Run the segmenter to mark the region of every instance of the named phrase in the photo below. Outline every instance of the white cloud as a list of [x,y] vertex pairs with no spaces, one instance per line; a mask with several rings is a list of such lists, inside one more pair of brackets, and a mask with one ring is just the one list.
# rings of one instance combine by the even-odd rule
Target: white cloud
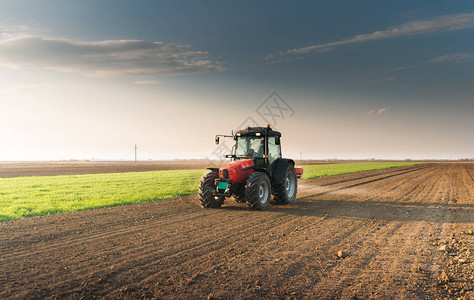
[[369,110],[371,111],[367,112],[367,116],[368,114],[369,116],[379,114],[377,115],[388,113],[391,109],[391,107],[383,107],[383,108],[376,110]]
[[155,80],[139,80],[141,81],[136,81],[133,83],[140,85],[157,85],[162,83],[161,81]]
[[474,59],[474,53],[460,53],[458,54],[446,55],[439,57],[431,59],[431,61],[436,62],[442,62],[461,61],[470,61]]
[[118,77],[138,75],[169,74],[184,74],[204,72],[220,71],[225,69],[222,62],[212,61],[207,58],[208,52],[192,51],[183,46],[158,42],[151,42],[139,40],[110,40],[95,42],[85,42],[68,39],[48,38],[33,36],[21,36],[13,38],[0,40],[0,65],[11,68],[18,69],[28,68],[33,69],[45,69],[63,72],[71,72],[93,77]]
[[13,38],[17,37],[21,34],[22,35],[43,35],[49,32],[37,24],[33,22],[28,23],[30,24],[12,25],[0,25],[0,40]]
[[389,107],[385,107],[380,109],[377,111],[377,114],[381,114],[386,113],[392,109]]
[[10,92],[25,92],[41,90],[50,89],[56,87],[56,85],[46,84],[32,84],[28,85],[22,85],[14,86],[8,89],[7,91]]
[[346,39],[329,43],[318,44],[310,46],[288,50],[287,53],[292,54],[305,54],[314,50],[323,51],[328,50],[328,48],[344,45],[392,38],[408,36],[438,32],[442,32],[458,30],[474,27],[474,13],[469,13],[465,14],[460,14],[441,16],[429,20],[409,22],[398,26],[391,27],[385,30],[377,31],[367,34],[356,35],[356,36]]

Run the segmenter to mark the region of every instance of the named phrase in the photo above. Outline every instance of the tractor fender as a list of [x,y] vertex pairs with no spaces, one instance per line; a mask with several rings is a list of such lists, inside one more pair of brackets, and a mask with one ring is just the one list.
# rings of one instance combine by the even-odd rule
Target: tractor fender
[[262,172],[266,174],[271,178],[271,174],[270,173],[267,169],[263,168],[254,168],[256,167],[253,168],[255,172]]
[[219,169],[220,168],[208,167],[207,169],[212,171],[218,173]]
[[277,158],[273,163],[270,169],[272,181],[275,184],[279,185],[283,184],[284,180],[285,172],[288,164],[295,165],[295,163],[292,159],[282,158]]

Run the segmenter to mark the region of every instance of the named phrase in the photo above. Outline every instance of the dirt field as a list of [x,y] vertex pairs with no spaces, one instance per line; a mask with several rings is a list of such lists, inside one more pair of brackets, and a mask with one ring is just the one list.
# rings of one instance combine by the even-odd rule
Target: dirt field
[[222,209],[206,210],[200,208],[196,196],[133,205],[19,220],[0,224],[0,299],[55,298],[101,298],[218,299],[222,298],[327,299],[474,299],[474,164],[464,163],[429,164],[300,181],[299,196],[294,206],[272,206],[265,212],[249,212],[244,205],[228,200]]
[[[169,161],[131,162],[104,162],[82,161],[72,162],[68,161],[60,162],[0,162],[0,178],[4,178],[26,176],[45,176],[66,175],[89,174],[115,173],[152,171],[167,170],[194,169],[205,169],[210,166],[218,166],[219,162],[212,162],[205,160],[177,160],[175,161]],[[314,164],[343,163],[347,161],[297,161],[298,164]]]
[[209,162],[204,160],[197,160],[195,161],[171,161],[149,162],[85,162],[81,161],[75,162],[36,162],[0,163],[0,178],[27,176],[43,176],[66,175],[89,174],[115,173],[130,172],[136,172],[185,169],[204,169],[208,167]]

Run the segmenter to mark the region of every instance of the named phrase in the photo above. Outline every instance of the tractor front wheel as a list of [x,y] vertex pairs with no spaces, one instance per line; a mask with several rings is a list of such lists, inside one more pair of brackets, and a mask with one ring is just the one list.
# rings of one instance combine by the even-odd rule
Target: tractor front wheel
[[218,177],[218,173],[216,171],[212,171],[203,175],[200,182],[198,193],[199,198],[202,207],[207,208],[220,208],[224,201],[225,196],[214,196],[214,192],[216,189],[215,181]]
[[262,172],[255,172],[247,179],[247,183],[245,189],[245,199],[250,210],[266,210],[269,204],[271,195],[271,187],[270,180],[267,174]]
[[245,192],[242,192],[242,193],[235,195],[234,196],[234,201],[238,203],[244,203],[246,202],[245,197]]
[[295,200],[297,192],[297,178],[294,166],[292,164],[288,164],[285,173],[283,180],[283,184],[275,185],[274,197],[276,204],[293,204]]

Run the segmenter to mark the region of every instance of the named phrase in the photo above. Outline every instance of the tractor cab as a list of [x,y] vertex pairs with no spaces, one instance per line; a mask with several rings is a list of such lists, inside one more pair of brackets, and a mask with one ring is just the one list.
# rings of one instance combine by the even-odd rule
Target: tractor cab
[[281,158],[281,150],[280,141],[281,133],[277,131],[273,131],[270,127],[248,127],[247,129],[236,131],[235,138],[236,142],[233,148],[233,153],[232,158],[236,160],[241,159],[253,159],[256,166],[263,168],[269,168],[276,159]]

